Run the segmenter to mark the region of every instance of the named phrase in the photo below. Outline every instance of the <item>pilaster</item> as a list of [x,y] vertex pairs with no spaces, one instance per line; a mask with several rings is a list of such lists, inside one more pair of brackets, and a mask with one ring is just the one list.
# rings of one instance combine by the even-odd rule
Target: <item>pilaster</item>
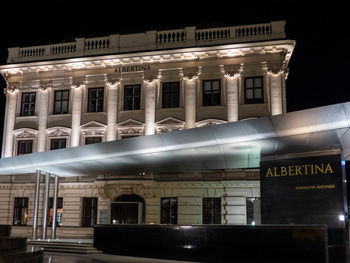
[[3,146],[2,157],[4,158],[13,156],[14,135],[13,133],[15,124],[16,116],[16,106],[17,100],[18,88],[14,88],[9,86],[8,85],[6,91],[5,89],[6,95],[6,99],[5,120],[3,140]]
[[84,86],[83,82],[80,81],[78,82],[73,83],[72,88],[73,92],[72,115],[72,122],[71,129],[72,127],[71,138],[71,147],[79,146],[80,136],[81,115],[82,111],[82,94]]
[[108,94],[107,121],[107,126],[106,141],[112,141],[116,140],[116,133],[117,113],[117,106],[118,108],[117,101],[117,93],[118,89],[119,81],[109,81],[106,86],[108,90]]
[[39,95],[38,114],[38,123],[37,152],[42,152],[46,150],[46,132],[48,115],[49,93],[49,89],[51,85],[46,83],[42,83],[40,87],[38,94]]
[[152,74],[153,75],[148,75],[144,77],[145,91],[145,135],[151,135],[155,133],[155,114],[156,90],[156,86],[158,83],[158,75]]

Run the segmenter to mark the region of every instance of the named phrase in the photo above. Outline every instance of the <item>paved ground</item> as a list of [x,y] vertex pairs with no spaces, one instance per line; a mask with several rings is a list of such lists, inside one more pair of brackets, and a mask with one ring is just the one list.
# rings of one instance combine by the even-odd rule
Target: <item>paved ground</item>
[[[148,258],[131,257],[123,256],[112,255],[102,254],[96,254],[88,255],[61,253],[45,253],[45,255],[43,263],[179,263],[184,261],[165,260]],[[191,263],[187,261],[186,261],[186,263]]]

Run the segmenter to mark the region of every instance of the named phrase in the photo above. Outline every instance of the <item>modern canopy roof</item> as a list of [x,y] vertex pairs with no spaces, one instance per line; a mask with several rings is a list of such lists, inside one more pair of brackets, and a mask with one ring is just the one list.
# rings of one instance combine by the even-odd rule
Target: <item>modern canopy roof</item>
[[33,173],[37,170],[61,176],[71,176],[94,175],[148,172],[162,173],[175,172],[203,171],[222,169],[226,170],[240,168],[258,168],[261,156],[266,156],[317,151],[340,149],[346,160],[350,160],[350,102],[279,115],[185,130],[108,142],[24,155],[0,159],[0,175]]

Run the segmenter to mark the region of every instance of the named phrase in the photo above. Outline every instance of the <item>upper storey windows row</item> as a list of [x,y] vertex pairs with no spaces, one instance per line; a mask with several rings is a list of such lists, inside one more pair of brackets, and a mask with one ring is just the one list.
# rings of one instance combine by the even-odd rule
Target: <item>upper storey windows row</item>
[[[223,84],[221,79],[214,79],[210,80],[202,80],[200,89],[201,95],[201,103],[203,107],[212,106],[218,106],[222,105],[222,86]],[[256,77],[246,77],[243,82],[244,88],[244,104],[264,103],[264,98],[263,77],[260,76]],[[180,108],[181,92],[181,81],[175,81],[173,82],[163,82],[161,85],[161,108]],[[123,105],[122,109],[126,111],[141,109],[141,101],[143,94],[141,84],[123,85]],[[86,112],[92,113],[95,112],[103,112],[106,95],[105,87],[93,87],[87,89],[86,106]],[[53,96],[52,113],[53,115],[68,114],[71,101],[71,91],[68,89],[64,90],[54,90]],[[36,92],[25,92],[21,94],[21,99],[20,116],[34,116],[36,104],[37,96]]]

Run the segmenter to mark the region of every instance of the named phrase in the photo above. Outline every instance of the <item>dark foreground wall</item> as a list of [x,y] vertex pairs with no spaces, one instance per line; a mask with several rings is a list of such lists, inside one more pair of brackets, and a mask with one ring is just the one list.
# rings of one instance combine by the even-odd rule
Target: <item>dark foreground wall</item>
[[39,263],[43,261],[43,250],[27,250],[26,238],[16,237],[9,237],[11,230],[11,226],[7,225],[0,225],[0,263]]
[[244,226],[222,225],[197,225],[191,226],[169,225],[95,225],[94,230],[94,246],[105,253],[148,257],[207,262],[247,262],[252,263],[259,262],[310,263],[314,262],[321,263],[328,262],[327,233],[326,227],[322,225],[269,226]]

